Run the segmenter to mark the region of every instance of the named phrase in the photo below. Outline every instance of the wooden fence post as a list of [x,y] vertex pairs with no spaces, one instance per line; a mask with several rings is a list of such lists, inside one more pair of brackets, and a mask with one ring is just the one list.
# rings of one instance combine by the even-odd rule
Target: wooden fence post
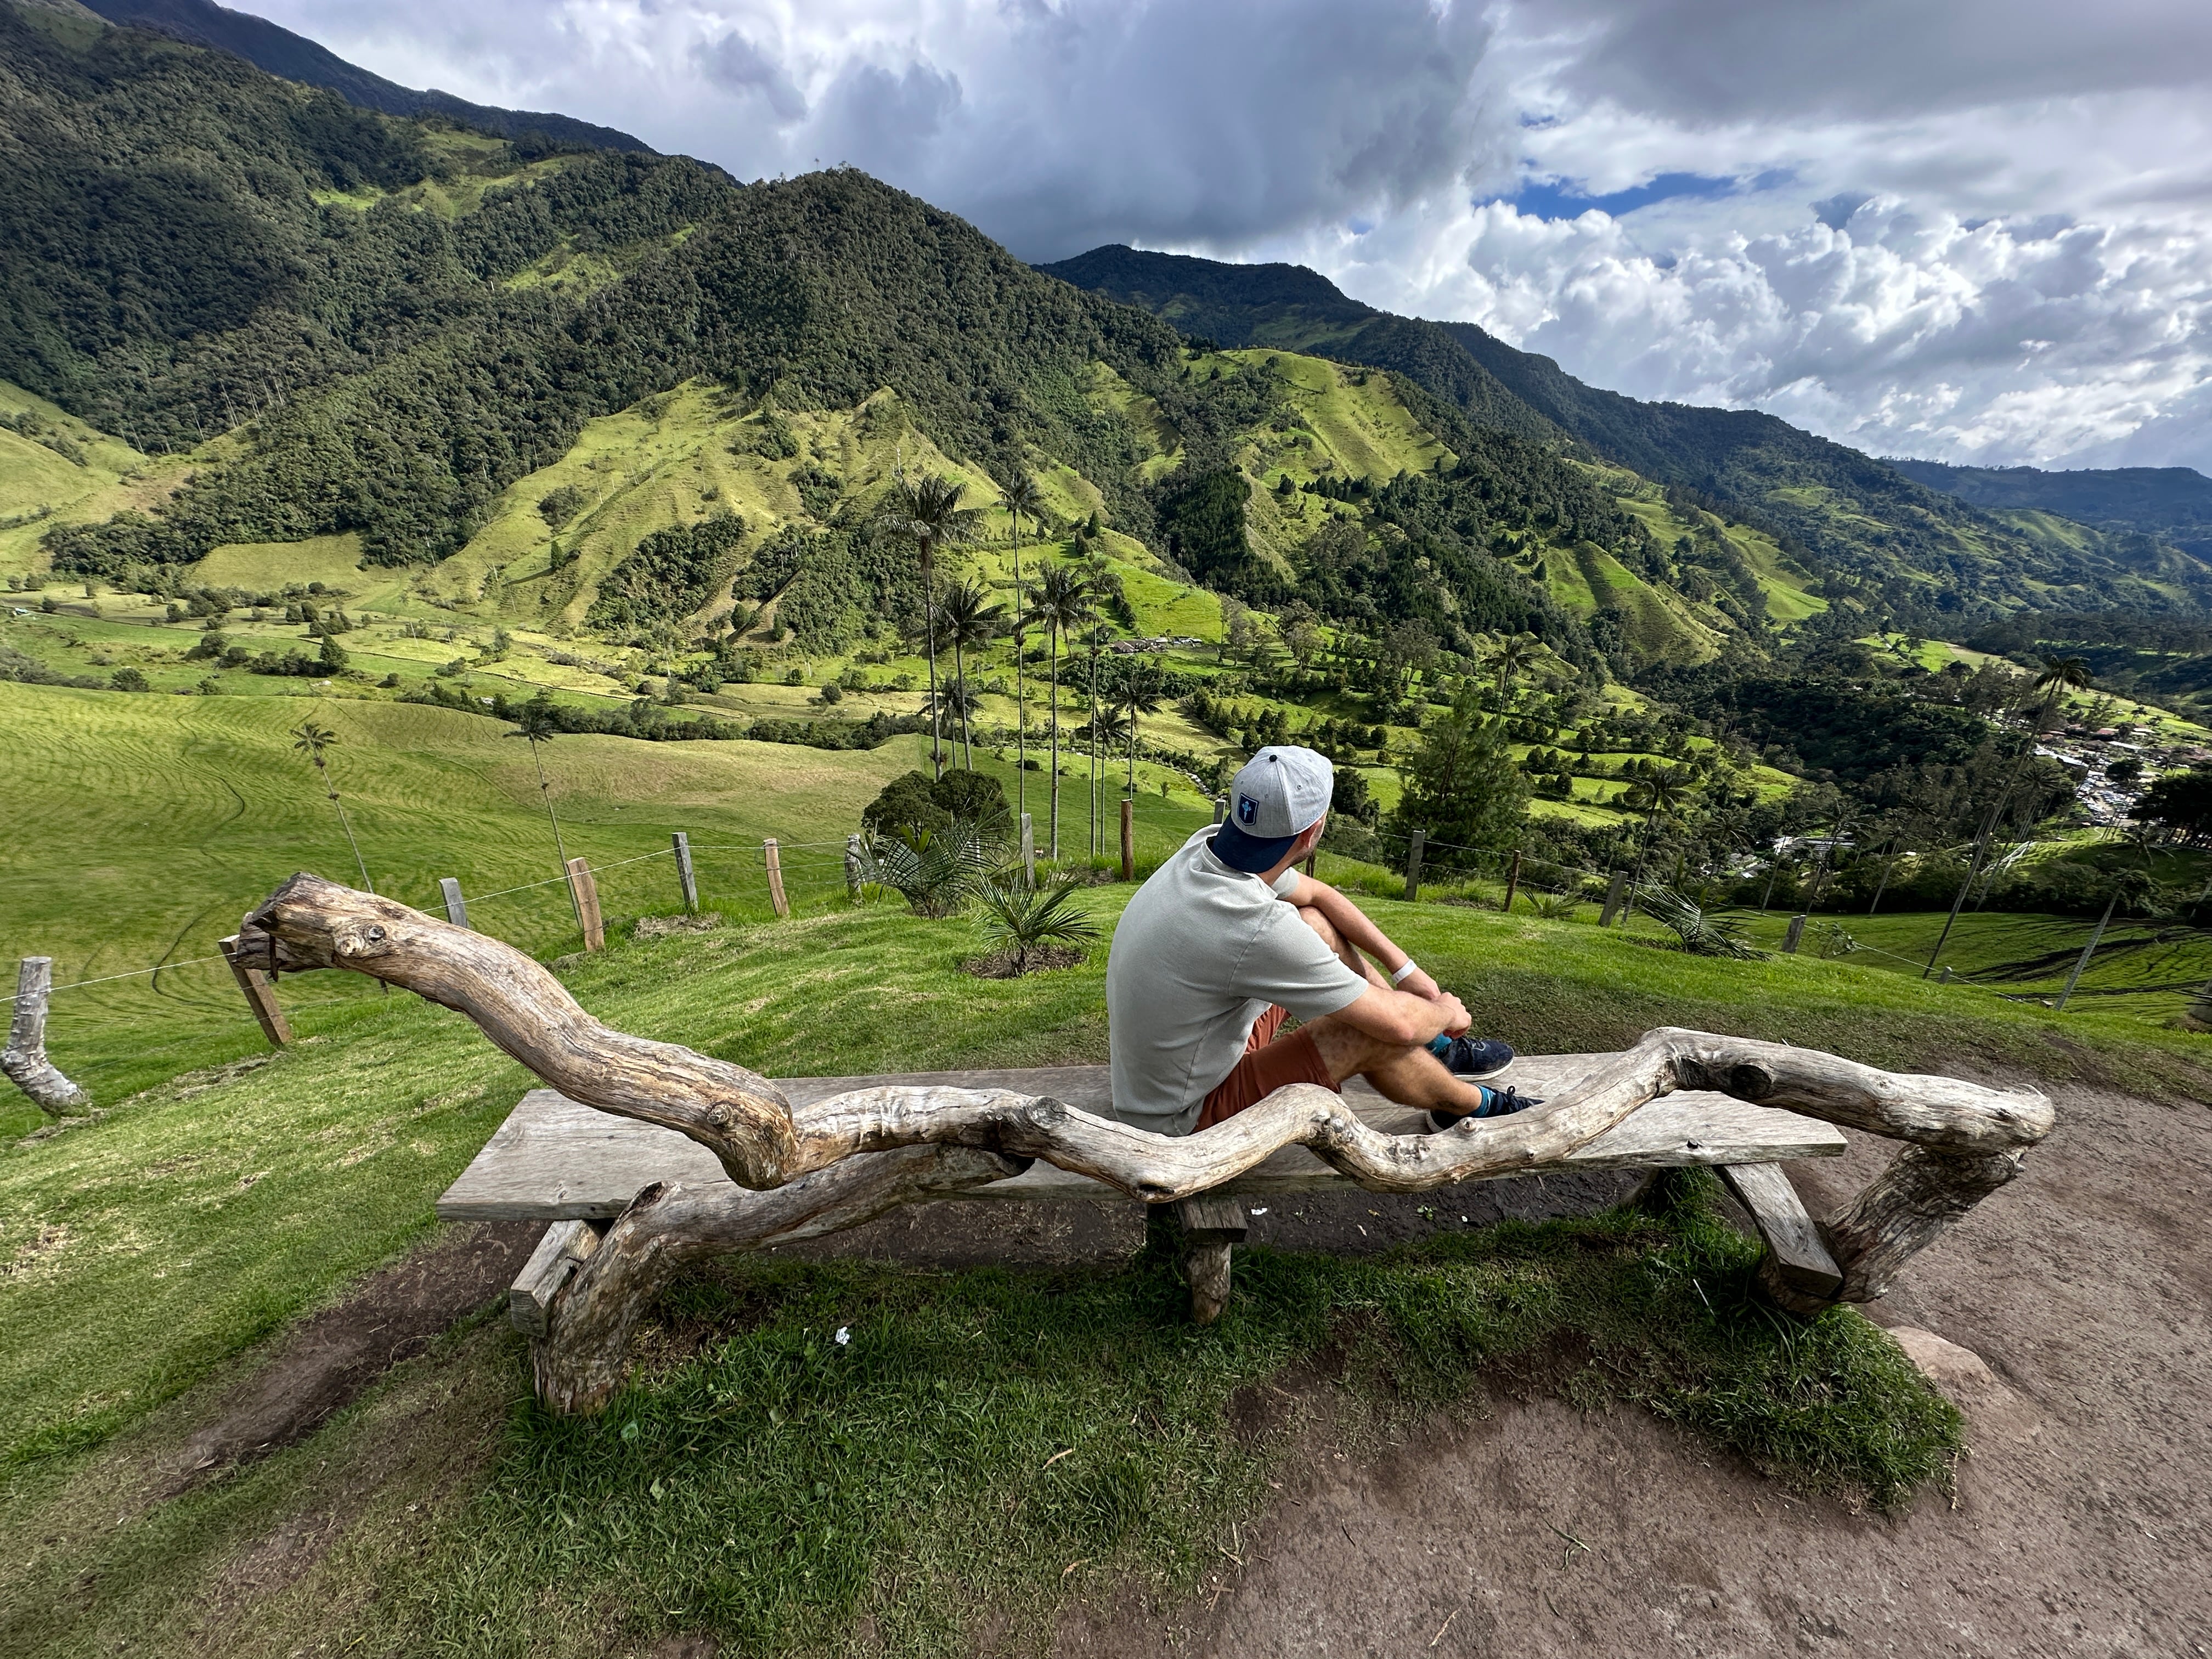
[[453,925],[465,928],[471,927],[460,884],[455,878],[439,878],[447,920]]
[[1036,886],[1035,837],[1031,815],[1025,811],[1020,814],[1020,860],[1024,867],[1025,886],[1033,890]]
[[586,949],[597,952],[604,948],[604,930],[596,884],[586,859],[580,856],[568,860],[566,866],[570,890],[580,922]]
[[1781,949],[1784,954],[1794,954],[1797,951],[1808,916],[1807,913],[1800,913],[1793,916],[1788,926]]
[[1515,899],[1521,867],[1522,855],[1517,848],[1512,854],[1504,899],[1501,908],[1503,913],[1510,915]]
[[1134,880],[1133,800],[1125,797],[1121,803],[1121,878],[1125,884]]
[[848,836],[844,857],[845,875],[850,901],[856,904],[860,901],[864,866],[860,836],[856,833]]
[[1627,878],[1626,872],[1616,871],[1613,874],[1606,899],[1603,905],[1599,927],[1609,929],[1620,908],[1625,894]]
[[1310,852],[1304,861],[1304,872],[1308,878],[1317,879],[1318,848]]
[[242,963],[237,956],[238,938],[235,934],[219,940],[219,946],[266,1040],[274,1047],[286,1046],[292,1041],[292,1032],[276,997],[273,986],[262,969]]
[[1212,822],[1217,828],[1224,822],[1225,805],[1224,798],[1216,796],[1212,799]]
[[1409,902],[1417,902],[1426,835],[1425,828],[1417,827],[1411,830],[1405,876],[1405,900]]
[[2115,892],[2096,925],[2086,946],[2069,975],[2053,1012],[2063,1012],[2079,981],[2088,964],[2114,912],[2118,896]]
[[6,1047],[0,1053],[0,1070],[43,1110],[58,1116],[70,1108],[88,1104],[88,1094],[52,1065],[45,1050],[45,1029],[52,985],[52,957],[35,956],[21,959],[18,984]]
[[688,837],[686,832],[672,832],[672,842],[681,890],[687,912],[696,914],[699,907],[696,878]]
[[790,910],[781,870],[779,842],[771,836],[763,842],[763,855],[772,904],[775,915],[781,918],[789,917]]

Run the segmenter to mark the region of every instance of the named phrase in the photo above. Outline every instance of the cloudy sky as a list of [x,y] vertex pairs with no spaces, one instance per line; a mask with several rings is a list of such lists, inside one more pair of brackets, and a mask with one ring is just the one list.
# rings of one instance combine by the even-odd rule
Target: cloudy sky
[[1868,450],[2002,465],[2212,465],[2212,0],[245,0],[243,3],[397,81],[510,106],[552,109],[617,126],[751,178],[850,162],[966,216],[1025,258],[1054,259],[1105,242],[1312,265],[1375,306],[1479,324],[1594,382],[1644,397],[1759,406]]

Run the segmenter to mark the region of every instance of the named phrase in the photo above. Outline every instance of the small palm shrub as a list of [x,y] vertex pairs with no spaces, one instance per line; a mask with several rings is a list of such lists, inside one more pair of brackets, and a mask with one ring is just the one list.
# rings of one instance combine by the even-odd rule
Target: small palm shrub
[[1531,893],[1530,897],[1530,908],[1538,918],[1552,921],[1570,921],[1583,903],[1581,896],[1571,893],[1552,894]]
[[1673,888],[1657,883],[1638,883],[1636,901],[1647,915],[1674,933],[1683,951],[1704,956],[1758,959],[1763,955],[1745,939],[1745,923],[1740,919],[1717,916]]
[[862,878],[899,893],[916,915],[939,920],[955,914],[982,889],[999,862],[1000,843],[973,824],[957,820],[945,826],[914,829],[907,839],[889,836],[872,836],[862,844]]
[[1098,938],[1098,922],[1075,904],[1073,895],[1082,884],[1077,877],[1063,877],[1042,888],[1030,889],[1018,872],[1012,872],[985,884],[980,890],[985,935],[990,945],[1009,962],[1015,975],[1024,974],[1055,946],[1079,946]]

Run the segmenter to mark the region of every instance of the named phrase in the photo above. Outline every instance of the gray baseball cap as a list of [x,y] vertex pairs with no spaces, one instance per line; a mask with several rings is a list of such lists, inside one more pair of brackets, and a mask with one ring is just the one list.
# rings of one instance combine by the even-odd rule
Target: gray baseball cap
[[1228,817],[1212,841],[1213,854],[1234,869],[1255,873],[1268,869],[1283,857],[1295,839],[1327,813],[1333,794],[1333,766],[1326,757],[1310,749],[1289,744],[1264,747],[1237,775],[1231,785]]

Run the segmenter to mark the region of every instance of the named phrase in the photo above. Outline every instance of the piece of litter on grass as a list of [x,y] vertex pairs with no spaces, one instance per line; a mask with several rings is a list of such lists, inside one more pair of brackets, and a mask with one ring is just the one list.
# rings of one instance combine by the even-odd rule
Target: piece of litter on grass
[[1073,1453],[1074,1448],[1071,1447],[1055,1454],[1042,1465],[1042,1468],[1048,1468],[1054,1463]]
[[850,1344],[850,1327],[839,1327],[835,1334],[834,1340],[840,1346]]
[[1263,1216],[1269,1212],[1267,1206],[1250,1208],[1249,1212],[1253,1217]]
[[1064,1579],[1079,1568],[1089,1563],[1090,1557],[1070,1562],[1063,1570],[1061,1575]]

